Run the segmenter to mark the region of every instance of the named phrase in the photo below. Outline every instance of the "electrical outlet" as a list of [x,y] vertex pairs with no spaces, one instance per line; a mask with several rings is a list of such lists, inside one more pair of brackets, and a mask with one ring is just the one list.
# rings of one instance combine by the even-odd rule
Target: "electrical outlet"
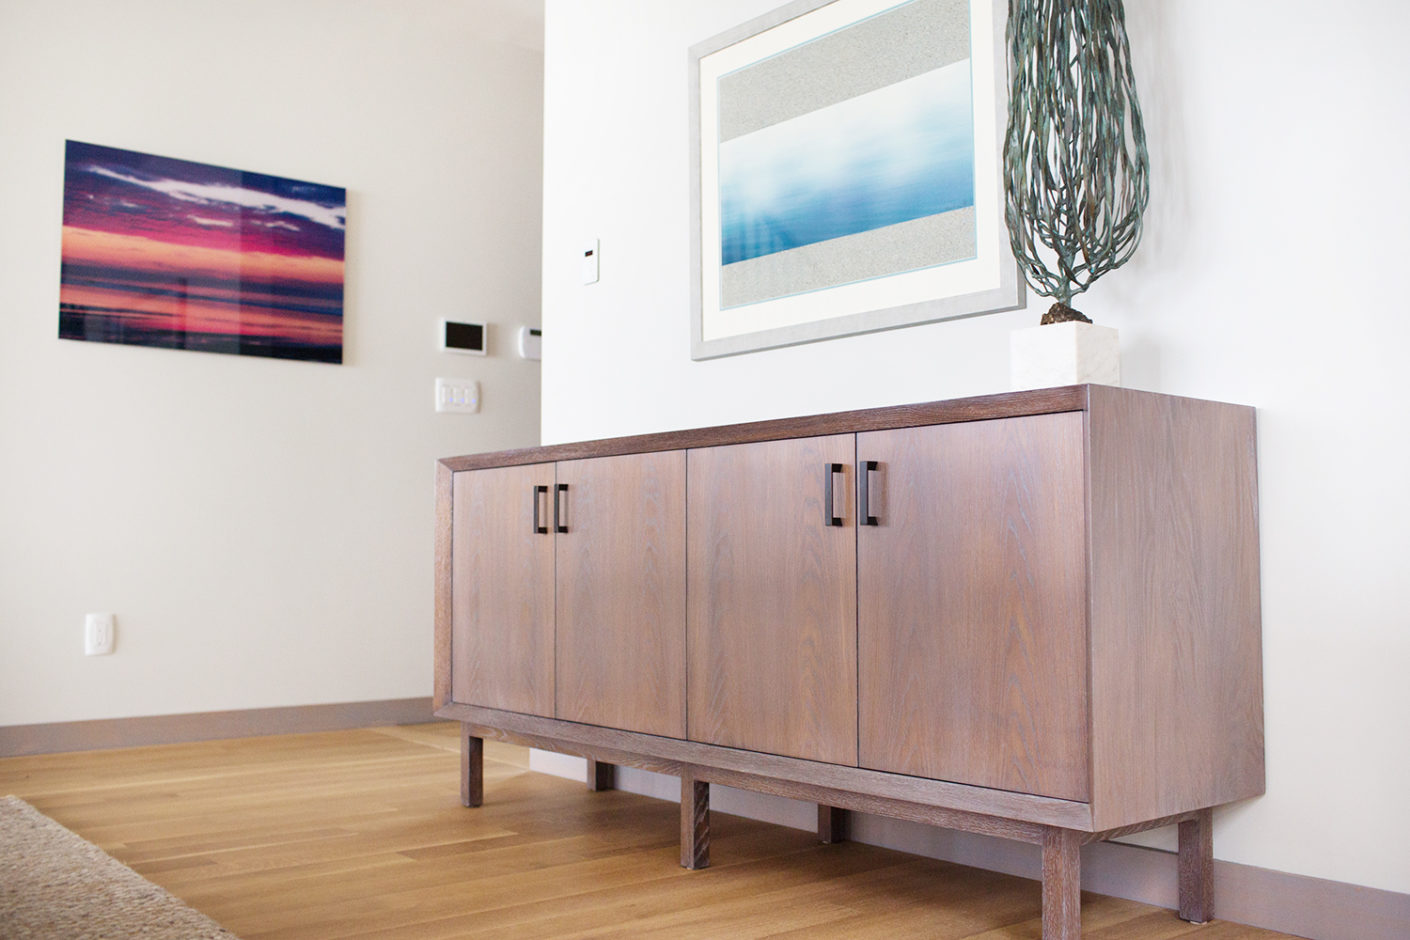
[[104,655],[113,653],[115,636],[115,616],[110,613],[88,613],[85,619],[85,632],[84,636],[85,656]]

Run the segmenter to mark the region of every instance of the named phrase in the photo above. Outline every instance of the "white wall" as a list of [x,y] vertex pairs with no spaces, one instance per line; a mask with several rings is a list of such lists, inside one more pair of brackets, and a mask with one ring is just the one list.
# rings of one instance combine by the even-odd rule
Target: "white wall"
[[[1410,891],[1410,802],[1403,798],[1410,771],[1410,610],[1404,592],[1410,488],[1405,482],[1410,405],[1398,366],[1410,341],[1403,277],[1410,251],[1410,177],[1403,171],[1410,81],[1401,46],[1410,28],[1410,7],[1397,0],[1353,0],[1333,7],[1314,1],[1126,0],[1134,60],[1150,141],[1154,181],[1144,243],[1131,264],[1102,280],[1077,306],[1122,334],[1125,385],[1259,406],[1268,795],[1219,813],[1215,849],[1221,859],[1403,892]],[[1047,300],[1033,296],[1027,310],[697,363],[689,360],[687,72],[688,46],[778,6],[781,0],[548,0],[546,34],[543,437],[554,442],[1005,391],[1008,330],[1035,323]],[[583,237],[601,237],[602,282],[579,286],[577,259]]]
[[[0,643],[0,725],[421,696],[431,692],[433,466],[437,456],[537,444],[540,374],[509,351],[514,326],[539,323],[542,50],[477,38],[477,0],[242,0],[237,4],[177,0],[0,0]],[[343,366],[57,340],[56,336],[65,138],[344,186],[349,194]],[[446,315],[491,321],[494,356],[478,359],[434,351],[435,318]],[[433,378],[440,374],[478,377],[483,411],[473,417],[432,413]],[[82,657],[82,615],[98,609],[118,616],[117,652],[110,657]]]

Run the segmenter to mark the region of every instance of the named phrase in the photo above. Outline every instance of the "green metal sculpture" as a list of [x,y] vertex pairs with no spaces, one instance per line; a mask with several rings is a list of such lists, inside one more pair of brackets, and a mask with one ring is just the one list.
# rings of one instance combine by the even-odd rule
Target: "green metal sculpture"
[[1069,306],[1073,295],[1086,290],[1097,278],[1129,260],[1141,236],[1141,217],[1149,197],[1148,162],[1144,130],[1131,66],[1122,0],[1010,0],[1008,24],[1011,83],[1004,161],[1006,200],[1005,215],[1014,254],[1034,291],[1057,300],[1041,322],[1092,321]]

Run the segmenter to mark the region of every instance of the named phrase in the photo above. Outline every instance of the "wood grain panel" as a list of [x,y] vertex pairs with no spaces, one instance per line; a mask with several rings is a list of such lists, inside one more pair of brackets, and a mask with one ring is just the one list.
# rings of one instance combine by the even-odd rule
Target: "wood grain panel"
[[817,807],[818,821],[818,837],[820,842],[824,844],[835,844],[847,841],[850,818],[850,814],[847,809],[818,803]]
[[859,529],[859,622],[861,763],[865,767],[1071,800],[1088,799],[1083,453],[1083,415],[1066,413],[864,434],[858,436],[858,458],[880,462],[872,480],[871,511],[881,523]]
[[1080,940],[1081,932],[1080,901],[1080,842],[1078,833],[1063,829],[1053,829],[1048,832],[1043,844],[1042,861],[1042,940]]
[[457,702],[545,716],[554,715],[554,546],[552,534],[538,534],[533,527],[534,486],[554,486],[554,468],[549,464],[461,472],[454,475],[453,491],[452,580],[452,695]]
[[1181,919],[1194,923],[1207,923],[1214,918],[1214,870],[1212,826],[1214,813],[1210,808],[1198,812],[1195,817],[1181,822],[1178,829],[1178,914]]
[[589,758],[587,758],[586,781],[588,789],[592,791],[607,791],[615,789],[615,765]]
[[462,805],[468,808],[474,808],[482,805],[484,792],[483,781],[483,759],[484,745],[483,738],[475,735],[472,730],[462,725],[461,738],[461,764],[460,768],[461,784],[460,792]]
[[[856,670],[855,515],[851,493],[855,470],[853,435],[693,449],[688,453],[688,620],[689,736],[693,740],[834,763],[856,764]],[[827,464],[843,465],[835,483],[835,509],[845,521],[841,527],[823,525]]]
[[[689,772],[702,781],[819,804],[844,817],[844,832],[848,827],[845,819],[853,811],[1040,845],[1050,825],[890,798],[799,781],[795,778],[774,777],[711,766],[698,766],[631,753],[613,748],[586,747],[576,743],[534,734],[475,725],[475,733],[488,740],[580,756],[591,753],[609,757],[618,765],[638,767],[668,776],[677,776]],[[1062,804],[1073,809],[1068,815],[1074,820],[1084,819],[1085,804]],[[855,768],[840,768],[836,765],[818,765],[853,772]]]
[[681,766],[690,766],[701,779],[807,801],[965,829],[964,818],[986,817],[986,828],[978,831],[1031,842],[1036,823],[1091,832],[1091,813],[1087,804],[783,756],[622,731],[464,705],[450,705],[438,714],[470,724],[478,736],[509,741],[678,776]]
[[696,779],[690,772],[681,774],[680,823],[680,863],[683,868],[695,870],[709,867],[710,861],[709,847],[710,839],[709,783]]
[[436,466],[435,489],[436,510],[434,536],[434,636],[433,693],[433,709],[442,707],[451,701],[453,594],[452,556],[453,552],[453,474],[443,463]]
[[557,716],[564,719],[674,737],[685,737],[685,452],[679,451],[572,461],[558,464],[558,484],[568,484],[565,500],[567,532],[557,535]]
[[912,427],[1015,416],[1080,410],[1086,407],[1088,386],[1079,385],[836,413],[792,417],[722,426],[570,443],[444,458],[440,463],[455,471],[668,450],[673,450],[830,435],[882,429]]
[[1093,810],[1098,829],[1225,803],[1264,792],[1257,482],[1254,416],[1252,408],[1093,386],[1089,416],[1091,478]]
[[1179,814],[1106,830],[1082,833],[1082,844],[1087,845],[1096,842],[1116,840],[1128,835],[1173,826],[1195,819],[1202,810],[1191,813]]

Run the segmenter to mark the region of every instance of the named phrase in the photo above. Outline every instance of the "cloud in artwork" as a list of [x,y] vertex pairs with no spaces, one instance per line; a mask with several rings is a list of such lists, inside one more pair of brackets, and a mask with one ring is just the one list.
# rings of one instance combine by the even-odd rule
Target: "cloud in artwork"
[[304,218],[318,225],[341,231],[346,225],[346,206],[328,207],[311,202],[229,185],[199,183],[168,178],[146,179],[104,166],[94,165],[88,168],[92,173],[154,191],[176,200],[231,209],[248,209],[275,214],[281,214]]

